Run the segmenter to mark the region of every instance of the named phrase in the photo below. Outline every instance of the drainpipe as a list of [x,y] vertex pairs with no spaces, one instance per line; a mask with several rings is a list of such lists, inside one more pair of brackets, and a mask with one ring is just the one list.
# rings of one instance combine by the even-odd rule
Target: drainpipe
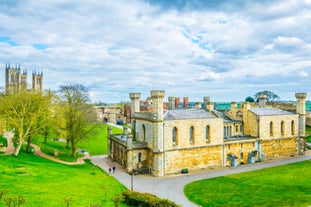
[[165,177],[166,173],[166,169],[165,171],[166,167],[166,165],[165,158],[166,160],[165,155],[165,123],[163,123],[163,174]]

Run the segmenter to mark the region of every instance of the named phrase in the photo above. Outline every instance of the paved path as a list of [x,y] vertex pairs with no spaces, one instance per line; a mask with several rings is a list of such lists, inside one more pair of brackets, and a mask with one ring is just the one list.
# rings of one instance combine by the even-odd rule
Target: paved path
[[56,162],[68,165],[74,165],[85,164],[84,159],[90,159],[90,157],[88,153],[86,152],[84,156],[77,159],[77,161],[73,162],[68,162],[57,159],[57,157],[51,156],[46,154],[41,151],[40,147],[34,144],[31,144],[31,145],[34,149],[35,150],[34,153],[39,156],[50,160]]
[[[252,171],[292,163],[303,161],[311,159],[311,154],[309,153],[306,155],[297,157],[289,159],[283,160],[274,161],[251,164],[241,166],[233,167],[228,167],[218,170],[214,170],[202,172],[201,173],[167,176],[159,178],[153,177],[149,175],[137,175],[133,176],[133,187],[135,191],[144,192],[154,194],[160,197],[169,199],[184,207],[193,207],[198,206],[186,198],[183,192],[184,186],[189,183],[194,181],[239,173]],[[112,161],[105,156],[91,156],[91,162],[96,165],[97,165],[107,172],[109,168],[115,166],[117,171],[111,176],[113,176],[129,189],[131,189],[132,184],[130,175],[126,173],[118,163]]]

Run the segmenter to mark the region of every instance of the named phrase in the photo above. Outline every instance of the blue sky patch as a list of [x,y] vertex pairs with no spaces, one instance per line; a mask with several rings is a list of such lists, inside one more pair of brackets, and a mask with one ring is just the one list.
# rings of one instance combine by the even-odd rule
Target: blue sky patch
[[37,44],[32,44],[33,47],[38,50],[43,50],[49,47],[50,46],[45,44],[39,43],[35,43]]
[[13,40],[8,37],[0,37],[0,42],[4,42],[7,43],[12,46],[17,46],[17,45]]

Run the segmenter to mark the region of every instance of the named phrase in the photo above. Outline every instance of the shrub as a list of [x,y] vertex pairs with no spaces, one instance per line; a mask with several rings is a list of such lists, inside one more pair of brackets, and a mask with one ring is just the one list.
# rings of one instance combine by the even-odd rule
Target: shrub
[[154,195],[146,193],[142,193],[130,191],[124,191],[122,195],[125,203],[131,206],[151,207],[178,207],[180,206],[171,201],[167,199],[162,199]]
[[0,143],[2,143],[4,147],[7,147],[8,145],[7,140],[8,139],[2,136],[0,136]]

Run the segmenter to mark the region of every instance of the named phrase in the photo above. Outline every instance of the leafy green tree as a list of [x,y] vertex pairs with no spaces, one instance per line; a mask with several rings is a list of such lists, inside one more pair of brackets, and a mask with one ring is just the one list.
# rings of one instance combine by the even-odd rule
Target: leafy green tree
[[277,100],[281,98],[276,94],[270,91],[266,90],[262,91],[260,91],[255,94],[255,98],[257,102],[260,95],[266,95],[267,97],[267,101],[270,102],[275,102],[273,101]]
[[23,143],[27,140],[27,148],[29,152],[30,146],[31,138],[36,135],[42,132],[42,130],[46,127],[46,123],[50,116],[50,112],[51,98],[50,94],[46,94],[38,93],[28,90],[23,90],[18,93],[11,94],[7,94],[0,99],[0,115],[2,120],[4,120],[8,127],[14,128],[15,137],[17,142],[17,146],[14,153],[17,156]]
[[93,105],[89,104],[89,98],[88,89],[82,85],[78,84],[72,85],[66,85],[60,86],[59,95],[62,104],[63,104],[65,112],[64,111],[65,121],[65,127],[67,138],[67,147],[70,142],[71,148],[72,156],[75,156],[76,149],[77,143],[81,140],[86,139],[88,134],[95,132],[96,124],[95,125],[96,119],[96,112]]
[[244,100],[247,102],[255,102],[255,99],[253,97],[249,96]]

